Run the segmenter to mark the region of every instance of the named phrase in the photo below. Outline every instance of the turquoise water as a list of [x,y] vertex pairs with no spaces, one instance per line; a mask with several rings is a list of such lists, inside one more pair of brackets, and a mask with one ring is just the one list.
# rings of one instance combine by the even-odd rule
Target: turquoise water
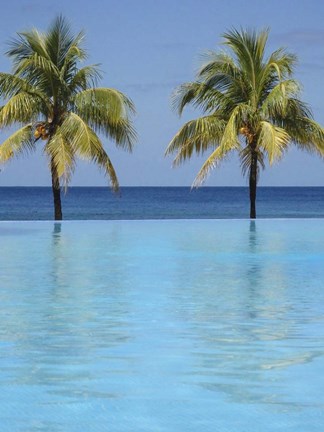
[[306,432],[322,432],[324,428],[324,220],[293,220],[210,220],[66,222],[59,224],[48,222],[0,222],[1,249],[0,292],[0,426],[1,432],[129,432]]

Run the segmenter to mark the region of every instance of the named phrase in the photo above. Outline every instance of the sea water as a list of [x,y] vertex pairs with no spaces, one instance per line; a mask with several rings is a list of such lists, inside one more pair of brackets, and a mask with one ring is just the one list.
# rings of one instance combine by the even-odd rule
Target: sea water
[[[73,187],[68,189],[67,193],[62,192],[63,215],[65,219],[76,220],[103,219],[176,219],[245,218],[249,217],[249,192],[247,187],[209,187],[192,190],[187,187],[122,187],[119,194],[114,194],[106,187]],[[257,195],[257,216],[265,218],[309,218],[324,217],[324,187],[259,187]],[[50,188],[35,187],[0,187],[0,220],[53,220],[53,203],[52,192]]]
[[213,220],[38,222],[0,222],[0,229],[0,423],[2,432],[232,432],[322,432],[324,428],[324,265],[324,219],[292,220]]

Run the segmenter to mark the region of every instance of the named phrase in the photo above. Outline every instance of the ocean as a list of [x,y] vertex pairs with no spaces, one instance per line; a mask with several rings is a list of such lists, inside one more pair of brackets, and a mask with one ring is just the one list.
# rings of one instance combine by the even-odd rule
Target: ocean
[[[119,194],[114,194],[108,187],[70,187],[66,194],[62,193],[63,217],[68,220],[116,220],[131,219],[135,220],[146,219],[241,219],[249,217],[249,192],[247,187],[208,187],[192,190],[188,187],[122,187]],[[257,194],[257,218],[324,218],[324,187],[259,187]],[[51,188],[45,187],[0,187],[0,220],[53,220],[53,205]]]

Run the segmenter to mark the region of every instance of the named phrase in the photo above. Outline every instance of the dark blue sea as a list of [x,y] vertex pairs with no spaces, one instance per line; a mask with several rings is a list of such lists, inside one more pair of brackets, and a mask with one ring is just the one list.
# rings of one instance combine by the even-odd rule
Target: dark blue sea
[[[221,218],[249,218],[249,193],[247,187],[208,187],[192,190],[187,187],[123,187],[118,195],[112,193],[107,187],[70,187],[66,194],[62,193],[63,217],[68,220],[129,219],[188,219]],[[259,187],[257,199],[257,218],[324,218],[324,187]],[[0,187],[0,220],[49,220],[53,219],[52,189],[45,187]]]

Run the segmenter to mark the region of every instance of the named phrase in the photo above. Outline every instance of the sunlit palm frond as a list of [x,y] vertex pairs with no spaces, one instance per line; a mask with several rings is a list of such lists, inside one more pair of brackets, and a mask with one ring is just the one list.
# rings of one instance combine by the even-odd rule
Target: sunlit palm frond
[[251,114],[251,110],[249,106],[245,104],[239,104],[233,109],[231,114],[226,124],[220,145],[223,149],[226,152],[230,150],[236,150],[240,148],[240,143],[238,135],[240,126],[244,123],[248,122]]
[[61,133],[69,144],[74,154],[78,155],[80,158],[94,162],[104,169],[105,173],[110,179],[113,189],[118,189],[118,184],[117,177],[110,160],[103,147],[101,141],[94,131],[91,129],[83,119],[74,113],[70,113],[64,121],[60,129]]
[[63,180],[63,183],[66,188],[69,183],[75,167],[75,159],[73,150],[69,143],[66,139],[63,133],[61,133],[61,128],[58,128],[56,132],[48,141],[43,151],[49,156],[50,161],[54,166],[58,177]]
[[116,172],[110,159],[108,155],[104,149],[99,153],[98,151],[96,158],[96,162],[103,170],[105,174],[110,180],[110,184],[113,190],[116,192],[119,190],[119,184]]
[[[82,60],[87,56],[84,51],[79,45],[83,39],[84,33],[82,32],[75,38],[77,39],[73,43],[69,48],[65,56],[64,61],[60,69],[60,76],[62,80],[66,83],[70,83],[78,72],[76,72],[77,63]],[[83,90],[87,87],[82,87]]]
[[260,109],[263,117],[269,119],[273,119],[274,121],[279,117],[286,117],[288,113],[287,109],[291,99],[298,95],[300,92],[300,87],[299,83],[295,80],[290,79],[290,80],[283,81],[274,86],[264,99]]
[[21,61],[17,67],[16,72],[17,75],[29,78],[31,82],[32,81],[37,82],[37,77],[33,77],[32,74],[36,74],[41,73],[46,74],[49,76],[55,77],[57,80],[60,77],[59,70],[53,62],[45,57],[41,56],[37,53],[34,54],[27,58]]
[[193,183],[192,187],[197,188],[203,184],[212,169],[214,169],[226,156],[230,151],[230,149],[225,150],[222,146],[218,146],[212,153],[204,163],[197,175]]
[[74,104],[77,112],[88,118],[89,120],[96,121],[95,115],[99,112],[104,112],[107,117],[109,116],[111,122],[117,121],[121,118],[125,118],[131,113],[135,113],[135,107],[131,100],[121,92],[115,89],[109,88],[101,88],[93,88],[81,91],[74,97]]
[[15,123],[24,123],[36,121],[41,113],[46,111],[47,109],[42,100],[38,97],[24,92],[20,92],[11,98],[9,100],[0,110],[0,126],[7,126],[11,125]]
[[23,92],[38,98],[42,101],[42,105],[46,105],[50,112],[51,108],[51,105],[46,94],[41,91],[38,87],[32,85],[24,79],[12,74],[4,73],[0,73],[0,94],[5,98],[10,98],[16,95],[21,92]]
[[137,135],[134,127],[131,121],[127,118],[121,118],[119,121],[111,123],[108,119],[100,124],[93,122],[88,122],[91,126],[97,133],[101,133],[107,137],[113,139],[115,142],[116,146],[121,148],[129,152],[133,152],[134,143],[137,139]]
[[214,115],[199,118],[188,122],[182,127],[169,144],[166,150],[165,155],[177,152],[177,155],[173,163],[176,165],[191,157],[192,153],[195,152],[201,154],[211,147],[217,146],[222,139],[226,123],[225,121]]
[[129,113],[134,111],[134,106],[131,100],[122,93],[114,89],[102,88],[96,88],[79,92],[74,99],[75,112],[97,132],[105,134],[106,136],[115,140],[117,146],[123,147],[127,150],[131,151],[136,138],[136,134],[129,117]]
[[27,92],[35,91],[35,88],[31,85],[25,80],[15,75],[7,73],[0,73],[0,93],[4,98],[8,98],[13,96],[22,91]]
[[181,115],[186,105],[192,102],[195,103],[197,96],[200,92],[202,83],[197,82],[192,82],[190,83],[186,83],[179,86],[175,89],[172,95],[172,105],[173,109],[177,111],[179,115]]
[[83,119],[76,114],[72,112],[68,114],[60,127],[60,132],[64,137],[69,144],[73,152],[80,157],[91,161],[96,151],[101,151],[102,145],[98,137],[97,136]]
[[280,160],[284,153],[287,149],[291,138],[287,131],[266,121],[261,121],[260,126],[261,130],[260,131],[257,145],[260,150],[266,152],[268,156],[269,163],[272,164],[276,160]]
[[32,133],[32,125],[28,124],[15,132],[4,141],[0,146],[0,163],[4,163],[8,161],[12,158],[20,155],[24,153],[28,153],[35,150],[35,142]]

